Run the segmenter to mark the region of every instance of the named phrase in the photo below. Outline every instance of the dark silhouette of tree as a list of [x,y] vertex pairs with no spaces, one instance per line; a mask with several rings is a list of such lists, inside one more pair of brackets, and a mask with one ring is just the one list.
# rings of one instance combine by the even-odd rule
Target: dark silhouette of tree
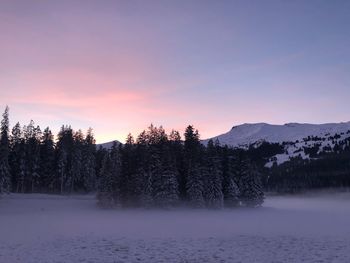
[[55,164],[54,166],[55,160],[55,151],[54,136],[48,126],[44,131],[42,135],[40,149],[40,160],[41,182],[41,190],[45,192],[55,192]]
[[0,193],[9,193],[11,189],[11,176],[9,162],[9,109],[7,105],[2,116],[0,136]]

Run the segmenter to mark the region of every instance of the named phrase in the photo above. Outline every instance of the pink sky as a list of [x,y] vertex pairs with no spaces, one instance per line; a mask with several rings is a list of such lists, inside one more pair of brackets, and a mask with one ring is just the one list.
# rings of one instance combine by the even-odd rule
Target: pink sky
[[350,96],[349,53],[350,39],[348,10],[350,3],[339,1],[337,6],[323,2],[316,5],[312,2],[253,2],[248,4],[244,1],[121,1],[82,1],[0,0],[0,106],[10,105],[12,126],[18,121],[24,126],[32,119],[43,128],[49,125],[56,134],[62,124],[70,124],[75,130],[93,127],[98,143],[117,139],[123,142],[129,132],[136,135],[150,124],[162,125],[168,130],[177,129],[182,132],[187,125],[192,124],[199,129],[202,139],[226,132],[234,125],[249,122],[285,123],[290,122],[310,122],[314,123],[348,121],[350,114],[348,102]]

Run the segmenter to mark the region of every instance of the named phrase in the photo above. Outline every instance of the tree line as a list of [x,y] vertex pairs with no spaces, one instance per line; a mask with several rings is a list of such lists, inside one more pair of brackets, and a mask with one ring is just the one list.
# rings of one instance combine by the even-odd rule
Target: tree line
[[148,129],[139,134],[135,139],[129,134],[124,145],[115,143],[111,149],[96,148],[93,132],[90,128],[85,135],[81,130],[75,131],[69,126],[62,126],[55,140],[50,128],[42,130],[31,121],[27,126],[21,126],[18,122],[10,132],[9,121],[9,110],[7,106],[1,120],[0,154],[0,193],[58,193],[62,194],[96,192],[98,203],[104,207],[163,207],[188,206],[202,208],[215,208],[245,206],[259,206],[263,203],[264,195],[262,190],[261,177],[256,165],[249,159],[247,153],[241,150],[235,150],[211,141],[205,146],[200,142],[199,133],[192,126],[188,126],[182,140],[179,132],[173,130],[170,134],[166,134],[164,128],[151,125]]
[[148,129],[140,133],[135,140],[129,133],[125,145],[115,143],[110,151],[105,151],[101,165],[97,196],[101,206],[110,207],[128,206],[151,207],[172,207],[184,204],[198,208],[215,208],[245,206],[260,206],[264,198],[261,184],[260,175],[256,167],[248,158],[244,151],[239,151],[224,147],[210,140],[206,146],[201,144],[198,131],[191,126],[187,127],[184,135],[185,139],[182,141],[179,132],[173,130],[168,136],[163,128],[151,125]]
[[[340,141],[333,141],[332,146],[325,147],[321,152],[319,148],[320,146],[316,144],[313,146],[308,148],[304,148],[305,153],[310,155],[310,159],[303,159],[300,157],[296,157],[280,165],[275,165],[270,169],[262,169],[264,189],[271,192],[290,193],[296,193],[307,190],[313,189],[338,188],[348,189],[350,186],[350,137]],[[320,141],[317,137],[316,140]]]
[[53,134],[49,128],[42,130],[31,121],[29,124],[22,127],[19,123],[15,124],[10,133],[8,106],[5,110],[1,124],[0,153],[0,191],[3,193],[15,192],[16,193],[58,193],[89,192],[95,189],[96,166],[95,161],[96,147],[92,129],[88,130],[85,137],[81,130],[74,132],[70,126],[62,126],[57,136],[57,141],[55,142]]

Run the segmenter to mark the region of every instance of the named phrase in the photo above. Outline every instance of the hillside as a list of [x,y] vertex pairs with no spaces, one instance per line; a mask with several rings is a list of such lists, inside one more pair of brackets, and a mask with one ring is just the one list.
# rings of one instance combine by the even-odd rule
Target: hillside
[[[234,147],[247,149],[251,146],[259,146],[263,142],[282,144],[284,148],[284,152],[273,156],[265,166],[270,167],[275,163],[278,165],[287,161],[294,157],[300,157],[304,159],[317,158],[317,154],[324,152],[331,152],[336,150],[339,145],[346,145],[343,143],[346,138],[350,137],[350,122],[345,122],[343,123],[311,124],[290,123],[282,125],[275,125],[264,123],[246,124],[235,126],[227,133],[211,138],[211,139],[220,141],[220,144]],[[209,139],[202,142],[207,143]]]

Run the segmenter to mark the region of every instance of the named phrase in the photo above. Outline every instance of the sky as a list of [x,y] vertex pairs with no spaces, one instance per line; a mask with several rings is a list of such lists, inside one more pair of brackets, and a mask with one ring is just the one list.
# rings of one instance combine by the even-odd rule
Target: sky
[[350,1],[324,1],[320,0],[296,1],[180,0],[139,1],[131,0],[80,0],[0,0],[0,107],[10,106],[11,126],[18,121],[23,125],[33,119],[43,130],[47,125],[56,133],[63,124],[70,124],[75,130],[93,128],[98,143],[117,139],[123,142],[129,132],[136,135],[151,124],[162,125],[167,130],[176,129],[182,132],[189,123],[198,128],[203,139],[227,132],[232,126],[244,123],[266,122],[277,124],[292,122],[320,123],[350,121]]

